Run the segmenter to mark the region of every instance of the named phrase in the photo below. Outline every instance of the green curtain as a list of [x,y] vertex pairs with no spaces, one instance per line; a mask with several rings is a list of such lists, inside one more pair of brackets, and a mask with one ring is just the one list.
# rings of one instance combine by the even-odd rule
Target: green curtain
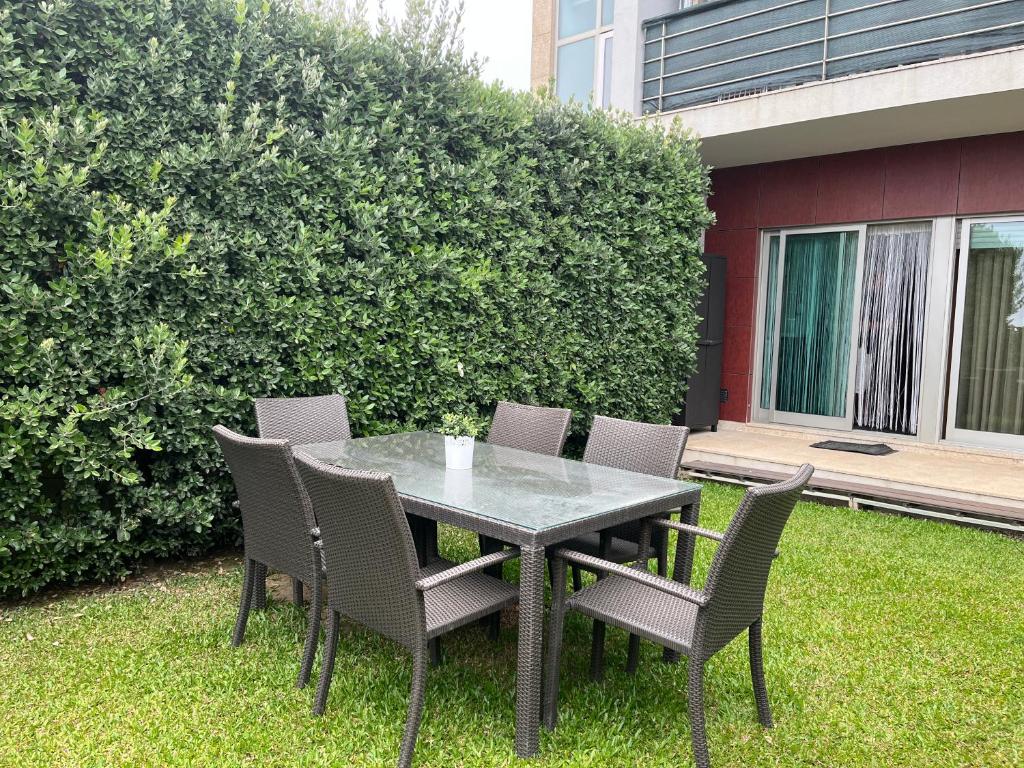
[[779,247],[780,235],[772,235],[769,239],[768,263],[766,293],[762,355],[760,398],[761,408],[767,410],[771,408],[771,387],[773,366],[774,338],[777,292]]
[[782,284],[775,409],[779,411],[844,418],[846,411],[857,254],[857,232],[830,232],[787,235]]
[[1024,221],[971,225],[966,281],[956,420],[957,428],[998,433],[1024,435]]

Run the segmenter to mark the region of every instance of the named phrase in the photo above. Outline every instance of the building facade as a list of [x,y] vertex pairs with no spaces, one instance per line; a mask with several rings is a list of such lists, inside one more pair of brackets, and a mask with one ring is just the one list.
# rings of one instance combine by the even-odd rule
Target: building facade
[[1024,452],[1024,1],[852,0],[718,0],[699,4],[650,0],[534,0],[534,85],[553,83],[559,96],[629,111],[639,119],[681,122],[701,137],[705,159],[713,166],[710,204],[718,219],[705,238],[706,250],[728,259],[721,418],[733,421],[784,424]]

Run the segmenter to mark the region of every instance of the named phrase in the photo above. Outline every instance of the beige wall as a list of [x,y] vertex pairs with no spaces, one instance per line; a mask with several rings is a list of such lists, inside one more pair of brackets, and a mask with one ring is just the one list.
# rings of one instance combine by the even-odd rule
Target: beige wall
[[555,22],[556,0],[533,0],[532,41],[531,76],[531,89],[535,90],[549,85],[554,73]]

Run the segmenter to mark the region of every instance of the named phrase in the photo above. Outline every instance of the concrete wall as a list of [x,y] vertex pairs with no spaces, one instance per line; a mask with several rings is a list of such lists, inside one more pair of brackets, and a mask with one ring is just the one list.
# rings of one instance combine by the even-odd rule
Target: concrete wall
[[532,27],[531,84],[531,90],[536,90],[548,86],[554,75],[554,62],[556,35],[556,0],[533,0]]
[[717,215],[717,225],[706,233],[705,250],[727,258],[726,325],[723,352],[723,386],[729,390],[729,401],[720,407],[723,420],[749,421],[755,335],[756,292],[760,231],[772,228],[950,216],[1024,212],[1024,131],[908,145],[714,170],[712,174],[713,195],[708,202]]

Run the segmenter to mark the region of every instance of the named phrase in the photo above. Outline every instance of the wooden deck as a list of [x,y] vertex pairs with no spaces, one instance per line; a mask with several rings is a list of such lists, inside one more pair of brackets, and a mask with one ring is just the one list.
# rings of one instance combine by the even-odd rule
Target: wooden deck
[[[691,433],[682,467],[693,476],[754,484],[768,482],[790,475],[801,463],[810,462],[817,468],[809,492],[812,496],[857,508],[874,508],[1024,532],[1024,455],[990,452],[952,446],[924,446],[902,438],[888,438],[775,426],[747,425],[723,422],[717,432],[704,431]],[[857,442],[885,442],[898,452],[887,456],[875,456],[811,448],[811,444],[828,438]]]

